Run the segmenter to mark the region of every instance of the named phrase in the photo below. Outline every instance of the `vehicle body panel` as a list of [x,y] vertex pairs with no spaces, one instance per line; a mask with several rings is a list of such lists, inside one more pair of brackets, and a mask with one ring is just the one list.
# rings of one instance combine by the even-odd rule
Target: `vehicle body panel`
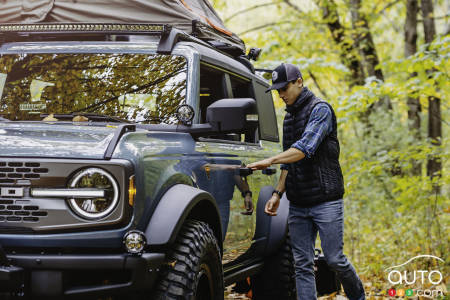
[[54,123],[26,122],[20,123],[8,122],[4,122],[0,124],[0,156],[5,157],[50,157],[67,158],[90,159],[103,159],[106,150],[114,135],[115,130],[111,127],[99,126],[74,125],[70,124],[62,125]]
[[[53,224],[49,227],[29,226],[34,232],[16,231],[17,224],[5,226],[0,221],[0,243],[14,263],[23,267],[30,268],[30,272],[43,271],[43,266],[38,264],[36,259],[43,261],[45,265],[69,273],[76,269],[89,270],[83,267],[93,258],[82,256],[87,253],[94,252],[114,264],[113,270],[127,269],[134,274],[143,274],[138,263],[146,260],[154,273],[146,275],[151,288],[164,256],[173,241],[173,235],[169,243],[148,248],[143,259],[129,259],[131,266],[126,267],[127,256],[123,246],[123,237],[130,230],[146,231],[152,220],[165,220],[171,222],[169,230],[176,237],[178,225],[171,215],[152,219],[161,200],[172,187],[179,185],[190,186],[201,193],[206,192],[215,200],[222,224],[223,234],[219,242],[223,252],[222,261],[229,276],[233,278],[233,270],[244,276],[243,270],[253,264],[257,267],[254,271],[261,268],[262,256],[252,257],[250,252],[254,246],[258,223],[256,211],[250,215],[240,214],[245,210],[242,194],[247,188],[253,193],[252,199],[255,210],[258,205],[257,200],[266,201],[268,190],[276,184],[277,175],[268,176],[258,170],[247,176],[241,176],[239,169],[247,164],[273,155],[280,151],[280,145],[275,142],[257,140],[251,143],[196,136],[176,128],[153,130],[149,127],[141,127],[117,136],[117,123],[27,122],[0,122],[0,162],[26,161],[68,166],[58,168],[57,175],[50,173],[24,187],[25,197],[20,201],[36,201],[29,198],[29,189],[35,186],[49,186],[66,187],[72,175],[79,169],[90,167],[103,168],[120,179],[121,203],[110,217],[101,220],[87,221],[73,215],[64,199],[47,199],[49,205],[57,203],[61,209],[68,211],[77,222],[66,227]],[[253,74],[244,66],[232,58],[207,47],[191,42],[179,42],[171,54],[184,56],[187,61],[186,103],[198,111],[200,107],[200,74],[203,64],[247,82],[253,90],[256,83],[264,87],[269,86],[262,78]],[[9,43],[0,46],[0,54],[35,53],[106,53],[155,54],[158,40],[153,37],[141,37],[129,42],[51,42]],[[142,279],[131,276],[131,284],[129,278],[121,285],[105,287],[104,291],[110,291],[141,287]],[[94,287],[90,289],[78,289],[64,291],[69,294],[98,293],[102,287]],[[136,193],[132,204],[128,202],[129,180],[133,174]],[[111,159],[105,158],[105,153],[118,136]],[[191,209],[191,199],[171,200],[183,202],[183,208]],[[56,253],[67,255],[67,265],[52,255]],[[202,122],[198,112],[193,120],[194,125]],[[38,283],[45,274],[37,272],[35,276]],[[263,200],[258,194],[264,186],[265,192]],[[177,214],[185,216],[189,211],[181,211]],[[77,260],[83,261],[83,266],[76,266]],[[123,171],[114,169],[121,167]],[[100,268],[106,268],[104,263]]]

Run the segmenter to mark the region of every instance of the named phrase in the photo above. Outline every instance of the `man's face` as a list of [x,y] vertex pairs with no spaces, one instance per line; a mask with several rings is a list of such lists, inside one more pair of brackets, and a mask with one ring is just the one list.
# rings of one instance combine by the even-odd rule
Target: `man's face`
[[300,78],[294,82],[290,82],[283,88],[277,90],[280,96],[287,106],[293,105],[301,92],[303,87],[302,79]]

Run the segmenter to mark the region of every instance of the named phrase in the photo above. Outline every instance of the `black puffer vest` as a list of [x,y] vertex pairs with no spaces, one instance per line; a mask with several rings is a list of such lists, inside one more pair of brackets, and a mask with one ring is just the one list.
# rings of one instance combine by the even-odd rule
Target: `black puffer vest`
[[283,147],[285,151],[291,147],[293,143],[300,139],[305,129],[312,111],[315,106],[320,102],[326,103],[330,108],[332,112],[332,124],[333,128],[331,134],[326,136],[317,149],[314,155],[310,158],[306,157],[300,161],[288,164],[288,174],[286,180],[286,188],[287,198],[294,204],[303,207],[309,207],[323,202],[337,200],[343,198],[344,190],[343,177],[339,162],[339,154],[340,150],[339,143],[337,136],[337,126],[336,117],[331,105],[317,97],[308,89],[304,87],[299,97],[293,105],[286,108],[286,113],[283,126]]

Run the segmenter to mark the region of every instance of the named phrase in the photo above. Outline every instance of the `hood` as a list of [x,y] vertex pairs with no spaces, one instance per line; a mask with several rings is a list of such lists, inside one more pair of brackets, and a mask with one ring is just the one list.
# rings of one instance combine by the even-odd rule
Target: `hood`
[[31,123],[0,122],[0,156],[5,157],[30,157],[63,158],[98,159],[103,159],[106,150],[115,133],[116,129],[113,127],[87,125],[59,124],[55,123],[51,124],[30,122]]

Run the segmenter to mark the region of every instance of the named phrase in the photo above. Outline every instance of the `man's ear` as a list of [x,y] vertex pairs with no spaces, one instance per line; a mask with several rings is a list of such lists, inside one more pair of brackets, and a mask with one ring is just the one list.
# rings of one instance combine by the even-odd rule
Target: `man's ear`
[[303,79],[302,78],[298,78],[297,81],[297,85],[298,83],[299,87],[303,87]]

